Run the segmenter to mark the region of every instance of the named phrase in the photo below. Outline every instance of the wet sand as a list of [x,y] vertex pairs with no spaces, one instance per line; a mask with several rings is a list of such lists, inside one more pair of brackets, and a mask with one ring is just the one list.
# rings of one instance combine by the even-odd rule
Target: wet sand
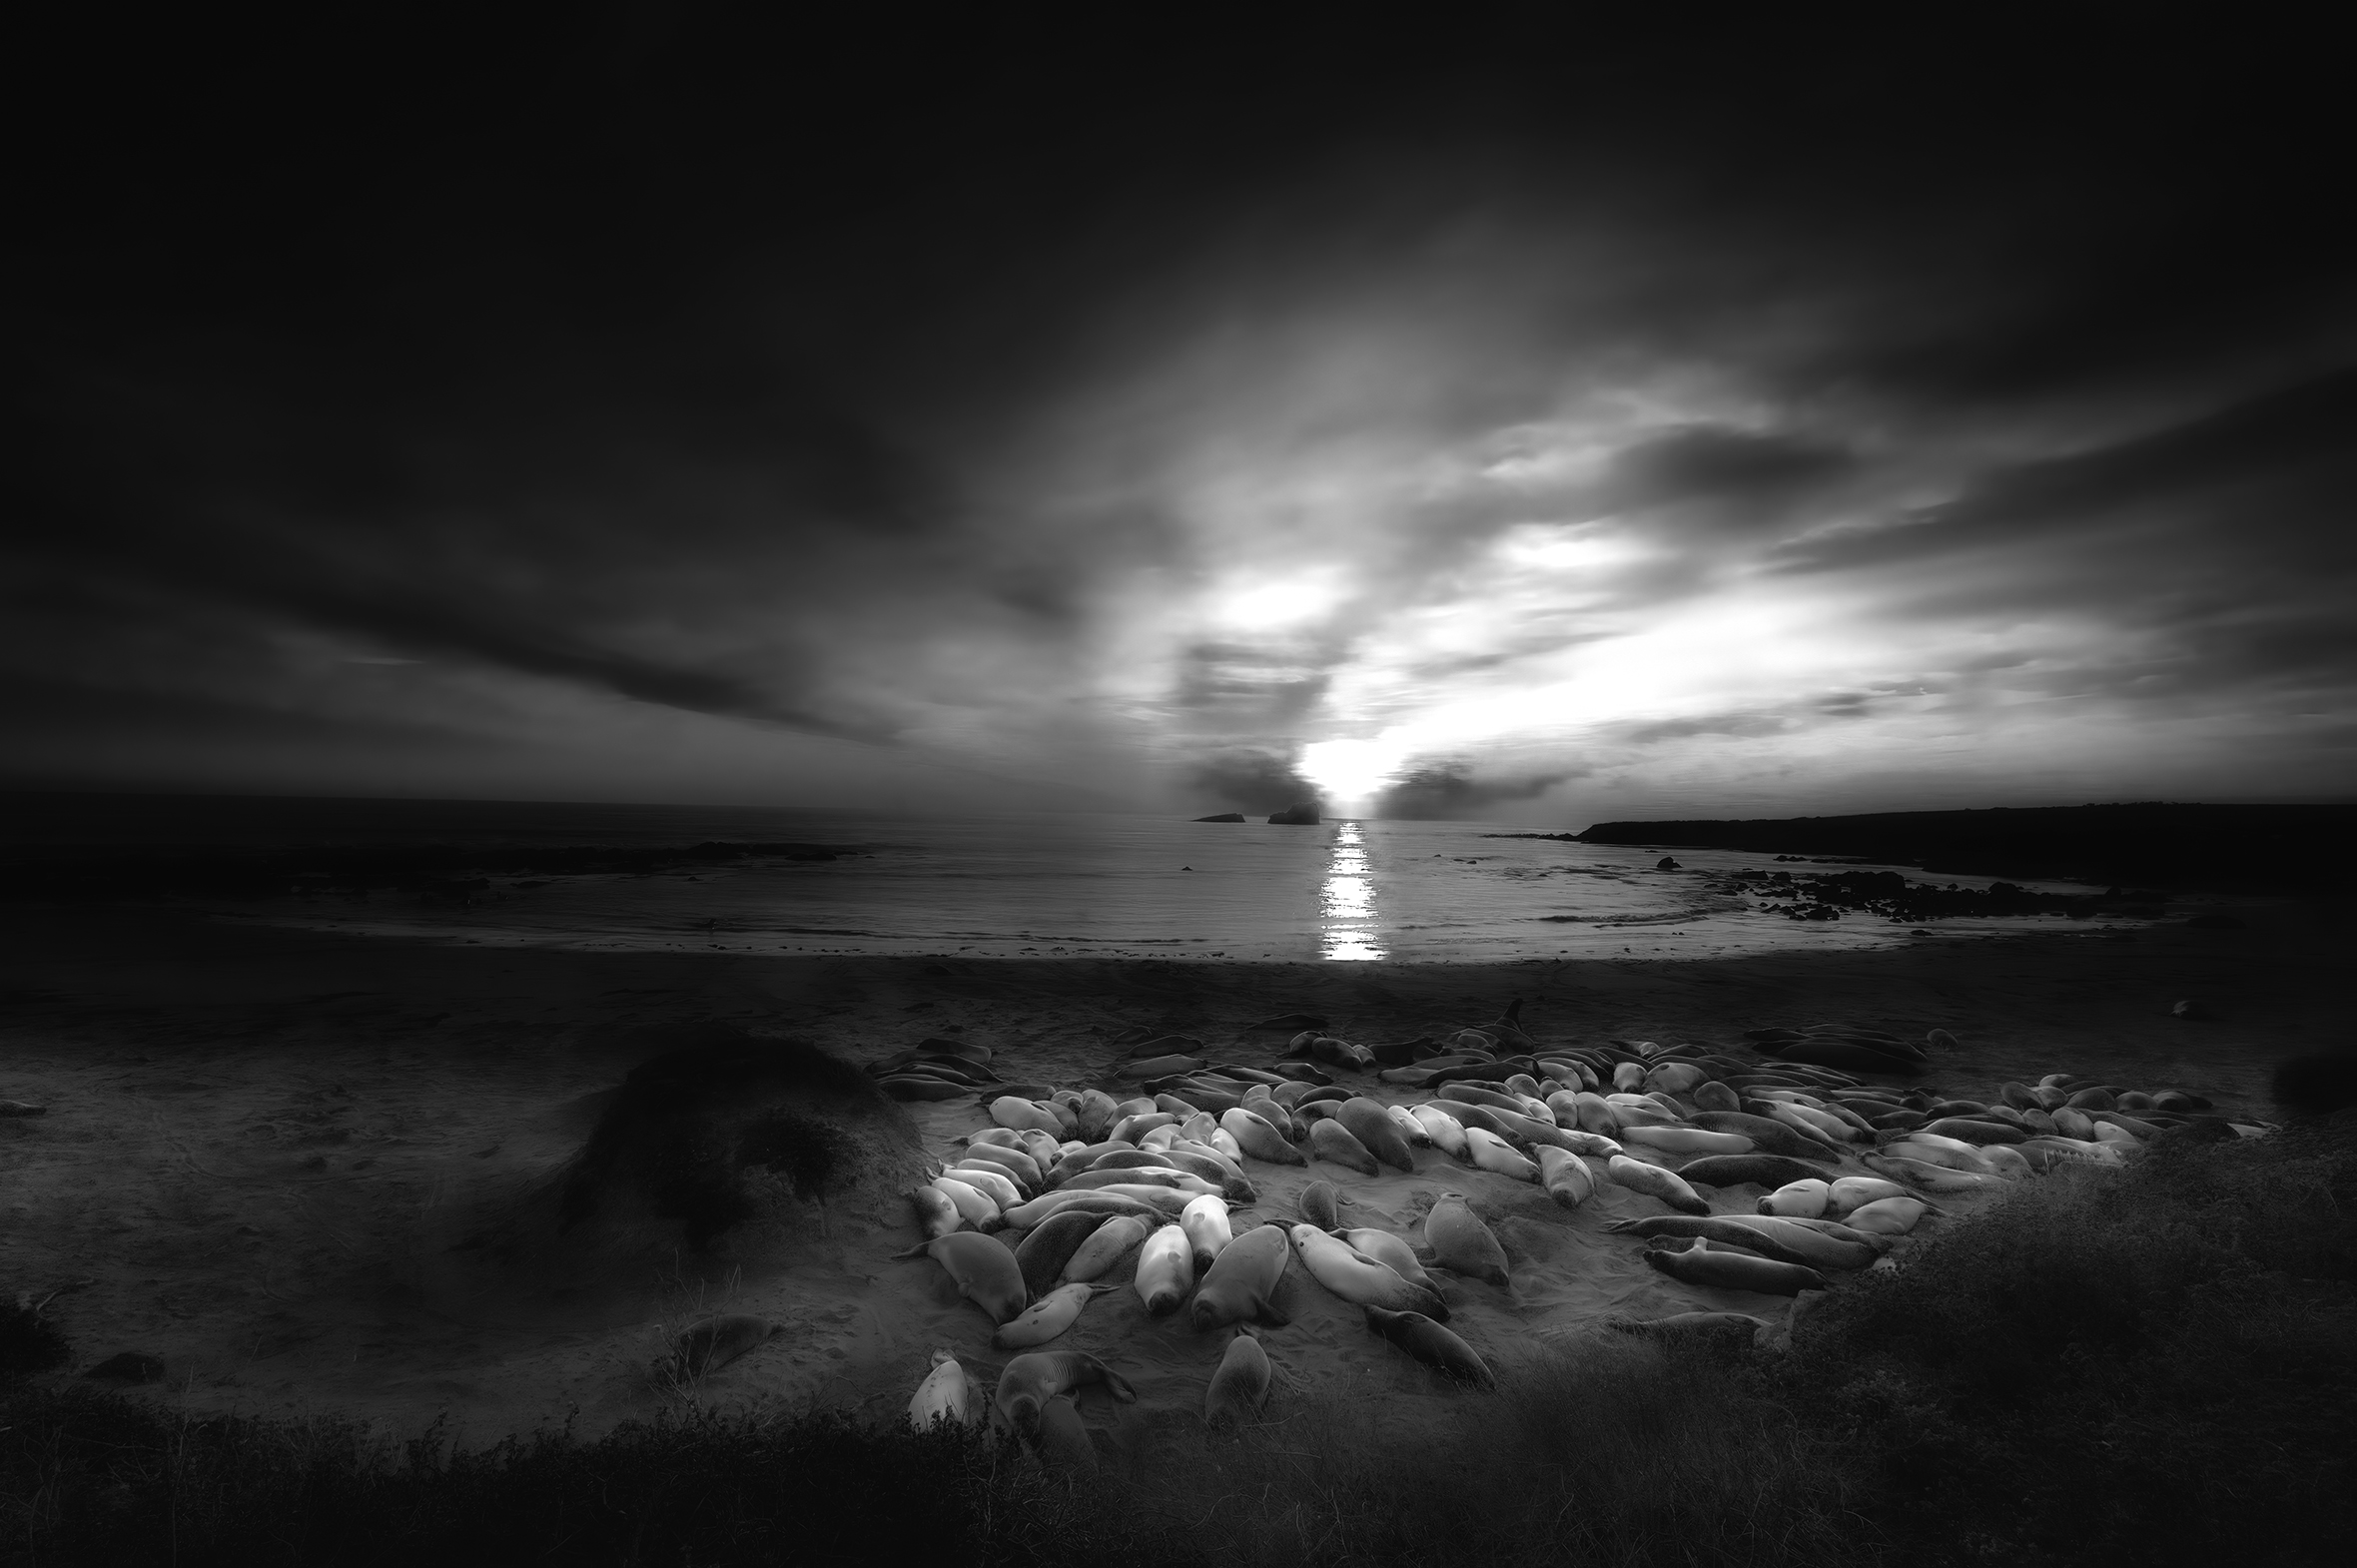
[[[1917,1037],[1939,1026],[1962,1043],[1922,1081],[1954,1095],[1987,1096],[2003,1080],[2070,1071],[2138,1088],[2183,1088],[2261,1118],[2274,1061],[2340,1041],[2346,922],[2322,905],[2235,903],[2246,930],[2149,929],[1922,940],[1907,948],[1676,962],[1640,960],[1463,965],[969,961],[462,948],[226,925],[190,914],[101,907],[10,908],[0,980],[0,1097],[48,1105],[45,1118],[0,1122],[0,1288],[57,1295],[49,1310],[76,1346],[68,1377],[124,1349],[161,1357],[170,1376],[134,1394],[206,1411],[354,1417],[405,1434],[441,1417],[468,1444],[573,1420],[588,1433],[662,1409],[680,1394],[647,1372],[674,1332],[704,1309],[762,1311],[788,1331],[692,1392],[705,1405],[756,1410],[838,1405],[885,1417],[903,1405],[940,1344],[987,1378],[1003,1363],[986,1320],[931,1262],[891,1262],[916,1228],[838,1226],[807,1256],[744,1270],[690,1258],[561,1283],[451,1248],[547,1178],[579,1146],[612,1085],[681,1026],[711,1021],[808,1038],[858,1063],[954,1028],[993,1047],[1005,1077],[1080,1084],[1119,1064],[1113,1037],[1139,1024],[1203,1038],[1213,1059],[1264,1066],[1279,1042],[1239,1029],[1273,1013],[1317,1012],[1344,1035],[1374,1041],[1492,1019],[1513,998],[1539,1039],[1732,1042],[1743,1029],[1842,1020]],[[1356,1200],[1345,1218],[1410,1236],[1438,1192],[1461,1191],[1489,1218],[1515,1264],[1511,1288],[1450,1279],[1454,1328],[1498,1362],[1613,1313],[1647,1317],[1705,1306],[1781,1316],[1783,1299],[1692,1289],[1654,1272],[1607,1221],[1666,1209],[1609,1183],[1574,1214],[1531,1187],[1419,1149],[1415,1176],[1248,1166],[1262,1199],[1235,1219],[1288,1218],[1301,1184],[1325,1176]],[[1225,1337],[1147,1315],[1124,1270],[1056,1347],[1097,1352],[1138,1383],[1138,1406],[1087,1405],[1102,1442],[1148,1441],[1156,1427],[1192,1419]],[[1372,1336],[1295,1264],[1284,1289],[1293,1324],[1264,1335],[1271,1357],[1295,1382],[1368,1389],[1373,1420],[1412,1422],[1424,1401],[1461,1396]],[[936,1155],[985,1119],[960,1101],[909,1107]],[[1748,1210],[1755,1189],[1727,1188],[1714,1206]]]

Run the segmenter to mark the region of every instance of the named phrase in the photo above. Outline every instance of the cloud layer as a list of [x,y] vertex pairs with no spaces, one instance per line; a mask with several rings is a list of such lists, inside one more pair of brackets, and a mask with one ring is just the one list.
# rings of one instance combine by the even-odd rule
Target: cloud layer
[[[1253,88],[1200,133],[1156,91],[1036,98],[1022,111],[946,86],[920,125],[844,148],[834,95],[775,111],[691,44],[624,48],[592,39],[569,77],[462,84],[452,119],[407,138],[329,111],[317,160],[233,125],[163,161],[111,216],[54,223],[31,253],[46,309],[26,332],[1,660],[23,781],[832,803],[1280,806],[1314,789],[1333,807],[1537,818],[1898,808],[2168,794],[2209,798],[2351,794],[2357,338],[2348,247],[2317,209],[2321,100],[2226,49],[2088,79],[2003,48],[2017,111],[1978,119],[1987,78],[1910,79],[1871,50],[1785,39],[1779,72],[1639,43],[1560,82],[1477,57],[1442,62],[1449,90]],[[60,202],[124,172],[77,167]]]

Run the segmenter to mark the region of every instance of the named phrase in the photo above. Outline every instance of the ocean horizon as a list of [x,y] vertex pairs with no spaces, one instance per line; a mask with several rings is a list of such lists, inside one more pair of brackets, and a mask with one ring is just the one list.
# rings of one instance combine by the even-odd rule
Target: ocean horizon
[[[275,898],[201,897],[218,918],[390,938],[475,945],[648,951],[1366,962],[1481,961],[1629,956],[1702,959],[1778,950],[1854,950],[1911,942],[1916,926],[1854,911],[1840,920],[1801,921],[1729,888],[1727,873],[1776,865],[1774,855],[1679,848],[1667,872],[1654,848],[1563,842],[1525,824],[1332,818],[1313,826],[1202,822],[1142,814],[1061,812],[905,816],[840,809],[212,796],[50,796],[21,798],[0,828],[0,847],[21,865],[200,854],[263,856],[332,847],[525,849],[583,846],[648,849],[712,842],[824,844],[834,860],[763,859],[638,871],[485,876],[463,899],[325,889]],[[1939,920],[1943,935],[2086,926],[2052,916]],[[2039,881],[2024,886],[2085,893],[2078,884]],[[1994,879],[1943,876],[1941,881],[1981,888]]]

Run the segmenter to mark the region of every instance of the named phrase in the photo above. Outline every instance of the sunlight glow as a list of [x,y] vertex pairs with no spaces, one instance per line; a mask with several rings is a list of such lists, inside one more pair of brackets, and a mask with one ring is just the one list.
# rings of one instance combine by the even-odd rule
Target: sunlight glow
[[1341,740],[1310,743],[1302,748],[1298,768],[1302,776],[1318,787],[1322,798],[1332,807],[1363,802],[1375,795],[1398,773],[1405,759],[1405,749],[1394,739],[1387,736],[1372,740]]
[[1376,941],[1373,882],[1359,824],[1348,822],[1337,825],[1329,867],[1321,892],[1321,956],[1328,961],[1369,961],[1383,959],[1384,951]]

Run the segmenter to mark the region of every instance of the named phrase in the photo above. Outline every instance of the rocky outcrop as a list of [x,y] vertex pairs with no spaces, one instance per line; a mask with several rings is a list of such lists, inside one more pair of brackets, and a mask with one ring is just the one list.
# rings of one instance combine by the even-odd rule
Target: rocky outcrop
[[1245,816],[1237,811],[1195,818],[1195,822],[1215,823],[1242,823],[1246,821]]
[[1298,803],[1268,816],[1267,821],[1269,825],[1319,825],[1321,820],[1316,803]]

